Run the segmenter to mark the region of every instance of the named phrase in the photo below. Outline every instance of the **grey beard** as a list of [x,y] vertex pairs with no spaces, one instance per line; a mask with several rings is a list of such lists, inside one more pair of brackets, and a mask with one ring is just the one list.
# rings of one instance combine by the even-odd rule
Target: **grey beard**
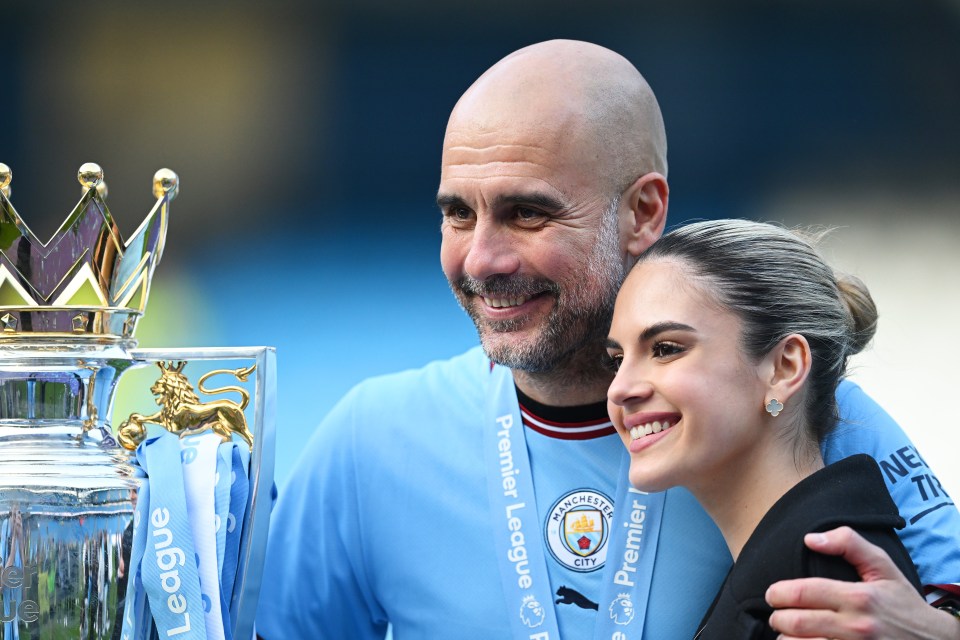
[[[618,197],[612,200],[601,221],[593,251],[586,263],[584,277],[590,284],[572,284],[563,291],[558,283],[544,278],[534,278],[518,275],[495,275],[481,281],[465,275],[450,283],[452,291],[477,328],[480,339],[487,356],[496,363],[509,368],[538,374],[556,372],[572,361],[585,349],[597,350],[594,359],[588,353],[583,363],[595,362],[600,367],[602,349],[610,327],[616,296],[625,274],[620,254],[617,224]],[[471,303],[471,295],[504,298],[540,295],[552,295],[556,302],[545,320],[539,338],[527,344],[497,347],[486,338],[493,333],[507,333],[520,329],[526,321],[522,319],[495,321],[487,320]]]
[[586,311],[563,309],[559,300],[544,322],[542,333],[536,341],[526,344],[501,347],[491,343],[486,338],[493,333],[508,333],[520,329],[527,320],[521,319],[491,321],[483,317],[481,313],[468,304],[465,298],[458,294],[462,306],[474,322],[483,347],[489,358],[499,365],[532,373],[547,373],[560,368],[584,347],[591,344],[597,344],[597,362],[600,362],[600,349],[606,337],[612,316],[614,297],[609,296],[601,306]]
[[[624,276],[622,268],[609,269],[593,286],[593,290],[577,290],[570,293],[561,292],[559,285],[552,281],[515,276],[495,275],[482,282],[464,275],[450,286],[461,305],[473,321],[487,356],[496,363],[509,368],[534,373],[550,373],[563,367],[585,348],[596,349],[596,364],[600,365],[602,349],[610,326],[617,292]],[[523,318],[495,321],[488,320],[472,303],[470,295],[505,298],[538,295],[551,295],[555,300],[554,307],[544,321],[541,335],[534,342],[508,346],[497,346],[487,339],[491,334],[518,331],[529,321]],[[604,289],[596,300],[597,288]]]

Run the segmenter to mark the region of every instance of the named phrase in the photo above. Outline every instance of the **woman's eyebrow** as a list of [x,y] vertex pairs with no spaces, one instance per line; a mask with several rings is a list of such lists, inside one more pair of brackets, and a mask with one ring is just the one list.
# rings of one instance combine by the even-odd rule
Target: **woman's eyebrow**
[[671,321],[663,321],[650,326],[641,333],[638,340],[642,342],[648,341],[657,335],[664,332],[671,331],[679,331],[696,332],[696,329],[688,325],[679,322]]

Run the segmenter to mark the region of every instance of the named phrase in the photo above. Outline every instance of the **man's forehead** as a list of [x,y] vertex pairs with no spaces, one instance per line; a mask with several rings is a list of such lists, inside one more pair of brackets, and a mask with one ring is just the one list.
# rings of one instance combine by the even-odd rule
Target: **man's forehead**
[[594,156],[592,143],[583,136],[576,126],[555,125],[549,121],[527,121],[517,118],[494,125],[476,121],[452,120],[445,137],[441,166],[441,181],[459,179],[510,178],[544,180],[565,191],[570,182],[578,183],[597,163],[586,159]]
[[443,152],[442,164],[444,171],[453,171],[464,177],[475,177],[479,174],[505,175],[515,171],[536,172],[538,168],[553,167],[561,160],[555,152],[550,140],[543,141],[535,137],[519,138],[515,136],[508,137],[501,134],[491,135],[448,137]]
[[468,109],[458,108],[449,120],[444,140],[444,148],[463,146],[476,148],[518,144],[553,149],[570,136],[581,137],[583,129],[583,118],[569,108],[559,105],[542,108],[532,104],[495,103],[484,105],[478,104]]
[[453,147],[449,152],[445,152],[441,175],[438,200],[456,198],[473,207],[481,205],[496,206],[513,203],[541,204],[546,208],[561,208],[559,204],[548,206],[548,201],[555,203],[567,202],[576,189],[591,186],[593,182],[577,164],[563,161],[559,156],[535,145],[492,145],[484,148],[467,147]]

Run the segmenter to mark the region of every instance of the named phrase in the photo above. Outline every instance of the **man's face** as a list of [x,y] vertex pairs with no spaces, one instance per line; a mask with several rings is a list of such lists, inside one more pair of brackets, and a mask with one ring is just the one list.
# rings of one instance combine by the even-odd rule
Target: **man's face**
[[484,128],[450,125],[445,141],[438,201],[443,215],[441,263],[455,296],[476,324],[485,352],[496,362],[512,368],[535,372],[550,371],[586,344],[603,342],[625,266],[617,229],[618,196],[600,192],[596,160],[561,132],[526,126]]

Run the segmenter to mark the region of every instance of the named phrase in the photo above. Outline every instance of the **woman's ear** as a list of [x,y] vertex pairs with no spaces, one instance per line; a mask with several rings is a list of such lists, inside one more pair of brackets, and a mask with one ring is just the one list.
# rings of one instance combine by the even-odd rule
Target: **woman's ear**
[[[797,334],[790,334],[781,340],[764,359],[762,375],[768,387],[764,402],[769,404],[774,399],[782,405],[789,406],[789,400],[796,398],[804,383],[811,369],[812,357],[809,344],[804,336]],[[774,405],[770,409],[777,411]]]
[[641,176],[624,191],[621,202],[619,228],[623,249],[634,259],[638,257],[662,235],[666,223],[669,189],[665,176],[652,171]]

